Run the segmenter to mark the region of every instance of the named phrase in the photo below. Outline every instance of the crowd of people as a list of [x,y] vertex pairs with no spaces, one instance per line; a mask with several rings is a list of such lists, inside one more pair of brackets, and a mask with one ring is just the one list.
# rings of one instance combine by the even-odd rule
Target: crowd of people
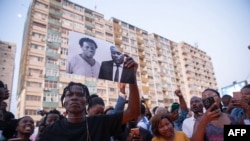
[[[112,107],[106,108],[104,100],[96,94],[90,94],[87,86],[81,83],[71,82],[64,88],[61,98],[61,103],[66,111],[66,115],[63,115],[56,109],[46,112],[42,117],[37,128],[34,127],[34,121],[31,117],[27,115],[17,119],[10,112],[6,111],[6,103],[3,101],[9,98],[9,91],[2,81],[0,84],[0,100],[1,104],[0,115],[1,124],[0,133],[0,140],[17,141],[224,141],[224,125],[250,125],[250,85],[248,84],[241,89],[241,99],[235,99],[234,97],[226,96],[221,97],[217,90],[208,88],[203,91],[201,97],[197,96],[193,96],[190,100],[189,108],[180,89],[175,90],[175,94],[180,101],[173,103],[169,109],[165,107],[159,106],[149,109],[148,105],[140,98],[138,87],[135,75],[134,76],[134,83],[129,84],[119,83],[120,92],[116,104]],[[133,68],[134,74],[136,74],[138,65],[131,57],[127,56],[123,66],[129,68]],[[129,92],[124,91],[127,84],[129,88]]]

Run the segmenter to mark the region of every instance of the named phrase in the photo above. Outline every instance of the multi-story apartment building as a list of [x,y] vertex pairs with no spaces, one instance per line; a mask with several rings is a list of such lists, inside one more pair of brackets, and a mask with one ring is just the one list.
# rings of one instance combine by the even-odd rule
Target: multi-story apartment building
[[[15,63],[16,45],[15,43],[6,42],[4,41],[0,41],[0,75],[0,80],[4,82],[7,86],[9,90],[9,93],[12,94],[12,87],[14,76]],[[10,99],[5,100],[7,104],[7,110],[10,110],[11,96],[11,94],[9,98]]]
[[[187,55],[181,53],[184,48],[192,49],[195,57],[200,52],[204,57],[196,57],[194,62],[199,62],[196,68],[203,69],[202,59],[209,58],[204,52],[183,43],[178,44],[166,38],[156,34],[151,34],[144,30],[116,18],[105,20],[103,14],[97,12],[66,0],[34,0],[30,7],[25,28],[19,79],[17,108],[17,116],[30,115],[37,121],[41,117],[35,113],[37,109],[42,109],[47,110],[56,108],[63,111],[60,101],[60,97],[66,84],[71,81],[81,82],[85,84],[89,87],[91,93],[96,93],[103,98],[107,106],[115,104],[119,90],[118,83],[66,73],[66,64],[68,52],[68,45],[69,31],[79,32],[100,39],[105,40],[113,44],[123,52],[130,55],[138,62],[139,66],[137,76],[141,97],[145,98],[151,107],[158,105],[170,106],[171,103],[179,101],[174,94],[174,90],[179,87],[182,89],[188,103],[190,95],[196,95],[201,88],[210,87],[216,88],[216,83],[214,77],[211,61],[207,59],[206,62],[207,72],[203,72],[202,74],[209,72],[210,79],[206,79],[207,77],[199,76],[198,69],[189,69],[185,66]],[[190,84],[189,71],[193,73],[198,73],[196,78]],[[195,85],[196,79],[198,79],[204,83],[203,87]]]

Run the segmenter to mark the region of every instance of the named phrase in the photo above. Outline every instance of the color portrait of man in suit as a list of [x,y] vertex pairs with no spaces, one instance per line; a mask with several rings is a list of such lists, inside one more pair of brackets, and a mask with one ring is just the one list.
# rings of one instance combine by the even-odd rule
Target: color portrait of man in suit
[[125,57],[115,46],[111,46],[110,48],[112,60],[107,61],[103,61],[100,68],[99,77],[97,78],[102,79],[109,80],[117,82],[128,83],[133,84],[135,83],[134,76],[135,75],[134,72],[133,68],[128,68],[124,66],[124,61]]

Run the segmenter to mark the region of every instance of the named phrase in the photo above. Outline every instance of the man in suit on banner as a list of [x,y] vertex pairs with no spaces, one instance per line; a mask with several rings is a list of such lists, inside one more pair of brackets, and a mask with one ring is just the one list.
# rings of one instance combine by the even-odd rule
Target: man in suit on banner
[[112,60],[107,61],[103,61],[100,68],[99,76],[98,78],[100,79],[104,79],[113,81],[117,82],[128,83],[132,84],[135,83],[134,76],[135,75],[134,72],[133,68],[128,68],[125,66],[124,65],[124,59],[132,59],[131,57],[127,57],[125,58],[125,55],[120,52],[116,47],[112,46],[110,48]]

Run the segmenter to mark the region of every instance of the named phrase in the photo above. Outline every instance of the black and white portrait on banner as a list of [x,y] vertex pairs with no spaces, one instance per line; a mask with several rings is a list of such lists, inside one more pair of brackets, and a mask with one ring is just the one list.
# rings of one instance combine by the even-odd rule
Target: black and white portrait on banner
[[124,64],[125,56],[115,45],[103,40],[80,33],[71,31],[69,32],[68,51],[68,56],[66,70],[67,73],[81,75],[88,77],[92,77],[102,79],[119,82],[128,83],[135,83],[133,79],[135,74],[133,69],[124,68]]

